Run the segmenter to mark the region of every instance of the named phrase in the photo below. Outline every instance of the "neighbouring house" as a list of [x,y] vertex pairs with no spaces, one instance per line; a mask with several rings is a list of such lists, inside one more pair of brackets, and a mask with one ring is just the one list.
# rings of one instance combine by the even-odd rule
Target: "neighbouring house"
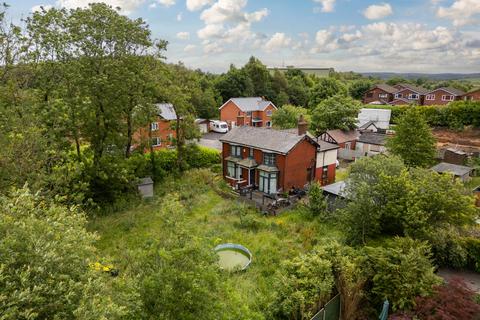
[[454,178],[458,178],[459,179],[463,182],[465,182],[471,179],[471,175],[473,171],[473,168],[461,165],[452,164],[443,162],[442,162],[430,168],[434,171],[441,174],[446,173],[448,173],[453,174]]
[[385,133],[390,127],[391,110],[387,109],[378,109],[362,108],[358,116],[358,130],[362,132],[366,131],[379,132]]
[[394,101],[399,100],[405,103],[405,101],[399,99],[404,99],[409,102],[419,105],[423,105],[425,97],[429,90],[422,87],[415,86],[408,84],[403,83],[395,86],[398,90],[394,94]]
[[449,87],[443,87],[430,91],[426,93],[424,101],[424,105],[445,105],[453,101],[461,100],[465,93],[464,91],[455,88]]
[[[162,148],[171,147],[176,136],[176,133],[173,126],[177,119],[177,117],[173,105],[169,103],[160,103],[155,105],[158,111],[156,119],[150,124],[150,128],[147,127],[141,128],[134,133],[133,138],[135,145],[145,145],[145,141],[149,141],[154,150],[158,150]],[[147,152],[149,149],[149,145],[144,148]]]
[[345,131],[338,129],[334,130],[329,130],[320,135],[318,139],[325,141],[329,143],[335,144],[339,146],[338,153],[338,158],[348,160],[355,160],[354,151],[356,148],[356,143],[360,135],[360,133],[356,130]]
[[370,156],[378,154],[385,153],[386,149],[385,144],[386,146],[387,135],[385,134],[373,132],[363,132],[360,136],[356,144],[356,151],[360,153],[365,156]]
[[394,94],[398,89],[392,86],[385,84],[377,84],[365,93],[364,96],[363,103],[368,104],[386,104],[393,100]]
[[317,139],[317,143],[319,144],[319,148],[317,149],[316,172],[315,176],[317,181],[319,181],[321,185],[328,185],[335,182],[336,168],[337,164],[338,152],[339,146],[319,139]]
[[341,181],[328,185],[322,187],[323,193],[326,199],[327,203],[328,210],[331,211],[342,208],[346,205],[347,195],[345,190],[347,185],[345,181]]
[[[281,192],[287,192],[293,188],[302,188],[310,182],[315,181],[334,181],[335,167],[331,165],[331,158],[330,149],[322,150],[322,146],[311,136],[306,131],[307,127],[306,123],[299,122],[297,133],[290,130],[279,130],[247,126],[243,126],[234,128],[220,139],[222,143],[223,175],[226,180],[233,188],[252,187],[266,194],[275,194]],[[322,170],[327,167],[325,180],[323,176],[317,177],[317,165],[322,165]],[[325,151],[325,160],[317,162],[317,155]]]
[[464,93],[463,99],[466,101],[480,101],[480,88],[477,88],[470,91],[465,94]]
[[272,114],[278,109],[272,102],[260,97],[249,97],[247,98],[231,98],[220,107],[220,120],[227,122],[230,128],[233,128],[237,126],[245,126],[243,125],[258,127],[272,127]]

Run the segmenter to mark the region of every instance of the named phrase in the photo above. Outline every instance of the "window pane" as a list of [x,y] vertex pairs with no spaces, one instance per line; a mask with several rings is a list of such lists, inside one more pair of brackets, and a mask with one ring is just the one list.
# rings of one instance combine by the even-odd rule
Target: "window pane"
[[273,174],[270,174],[269,193],[276,193],[277,189],[277,175],[275,173],[271,173]]

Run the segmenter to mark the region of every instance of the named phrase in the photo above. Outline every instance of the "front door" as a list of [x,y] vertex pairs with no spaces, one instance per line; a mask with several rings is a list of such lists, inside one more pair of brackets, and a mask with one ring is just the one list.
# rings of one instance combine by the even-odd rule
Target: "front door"
[[255,169],[250,169],[249,172],[249,185],[255,185]]

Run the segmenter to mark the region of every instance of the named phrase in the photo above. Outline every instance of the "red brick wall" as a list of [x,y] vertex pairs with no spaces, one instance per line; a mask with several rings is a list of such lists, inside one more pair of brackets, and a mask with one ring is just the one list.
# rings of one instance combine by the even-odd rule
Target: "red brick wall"
[[323,171],[323,167],[317,168],[316,169],[315,180],[319,182],[322,186],[325,185],[331,184],[335,182],[336,169],[336,165],[334,164],[330,164],[332,165],[328,165],[327,174],[327,181],[323,181],[322,179]]
[[240,110],[233,102],[229,101],[220,109],[220,120],[223,121],[227,122],[227,123],[230,127],[232,122],[238,123],[237,118],[239,115],[239,111],[242,116],[243,114]]
[[[430,93],[435,95],[435,99],[433,100],[427,100],[425,96],[424,105],[445,105],[451,102],[452,101],[443,101],[442,98],[443,95],[452,95],[452,94],[446,91],[442,90],[436,90]],[[457,96],[455,98],[454,96],[454,101],[457,100],[461,99],[459,98],[461,97]]]
[[271,116],[267,116],[267,111],[272,111],[272,115],[276,111],[275,107],[271,104],[262,112],[261,113],[260,117],[263,121],[262,124],[262,126],[266,127],[267,126],[267,122],[271,121]]
[[307,173],[307,169],[311,167],[314,171],[316,164],[316,147],[306,140],[303,140],[287,154],[285,161],[284,178],[281,182],[280,188],[281,186],[285,192],[293,187],[302,188],[308,182]]
[[[367,104],[376,101],[384,100],[385,101],[392,101],[393,97],[393,95],[379,88],[373,88],[365,93],[364,98],[364,103]],[[387,94],[387,98],[380,98],[379,95],[382,94]],[[370,97],[368,97],[369,92],[370,93],[373,95]]]
[[[160,138],[162,142],[161,146],[155,147],[154,146],[154,150],[159,150],[167,147],[173,145],[170,141],[170,134],[174,139],[176,136],[176,131],[172,129],[173,121],[167,121],[160,117],[156,117],[158,118],[154,122],[158,122],[158,130],[152,131],[152,138],[156,137]],[[147,126],[137,130],[133,135],[134,145],[139,145],[143,143],[147,144],[151,143],[149,136],[149,127]],[[149,152],[149,145],[145,150],[145,152]]]
[[479,90],[472,92],[463,96],[465,100],[480,101],[480,90]]

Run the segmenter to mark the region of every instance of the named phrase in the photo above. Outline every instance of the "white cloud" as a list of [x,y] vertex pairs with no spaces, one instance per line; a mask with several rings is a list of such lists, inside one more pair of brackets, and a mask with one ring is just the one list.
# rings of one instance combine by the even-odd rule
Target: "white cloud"
[[461,26],[469,24],[480,24],[480,0],[457,0],[449,7],[439,7],[437,11],[437,17],[444,18],[452,20],[453,24],[456,26]]
[[151,5],[150,3],[148,7],[152,9],[156,8],[157,6],[157,4],[155,3],[151,3]]
[[334,10],[336,0],[313,0],[316,2],[321,4],[322,6],[320,10],[321,12],[330,13],[328,12],[333,12]]
[[190,45],[185,46],[183,50],[185,52],[191,52],[195,50],[196,49],[196,45],[188,44]]
[[218,0],[212,5],[201,12],[200,17],[204,23],[204,27],[197,31],[198,37],[203,40],[207,40],[204,45],[208,47],[203,49],[208,53],[219,52],[219,48],[225,49],[224,47],[234,43],[237,47],[248,42],[250,45],[254,44],[258,44],[258,34],[254,33],[251,29],[252,24],[260,21],[266,17],[269,13],[266,8],[252,12],[246,12],[245,8],[247,4],[247,0]]
[[375,20],[384,18],[392,14],[393,10],[390,4],[386,3],[381,3],[383,4],[373,5],[369,6],[363,13],[366,18],[371,20]]
[[316,34],[315,38],[315,42],[313,47],[311,50],[312,53],[330,52],[337,49],[338,47],[338,40],[335,38],[333,33],[329,30],[319,30]]
[[89,3],[104,3],[111,6],[115,8],[120,6],[122,13],[128,14],[136,9],[146,1],[144,0],[90,0],[86,1],[82,0],[57,0],[57,5],[62,6],[60,7],[70,8],[87,7]]
[[183,17],[183,13],[181,12],[177,14],[176,19],[178,21],[182,21]]
[[292,39],[288,37],[285,33],[275,33],[267,42],[264,47],[267,52],[271,52],[285,48],[287,48],[291,45],[292,41]]
[[183,40],[188,40],[190,37],[190,33],[188,32],[178,32],[176,35],[177,38]]
[[176,1],[177,0],[157,0],[158,3],[166,7],[169,7],[175,5]]
[[31,12],[37,12],[42,11],[42,8],[47,11],[53,7],[52,5],[36,5],[31,8]]
[[212,4],[215,1],[213,0],[187,0],[186,2],[186,6],[189,11],[195,11],[199,10],[208,5]]

